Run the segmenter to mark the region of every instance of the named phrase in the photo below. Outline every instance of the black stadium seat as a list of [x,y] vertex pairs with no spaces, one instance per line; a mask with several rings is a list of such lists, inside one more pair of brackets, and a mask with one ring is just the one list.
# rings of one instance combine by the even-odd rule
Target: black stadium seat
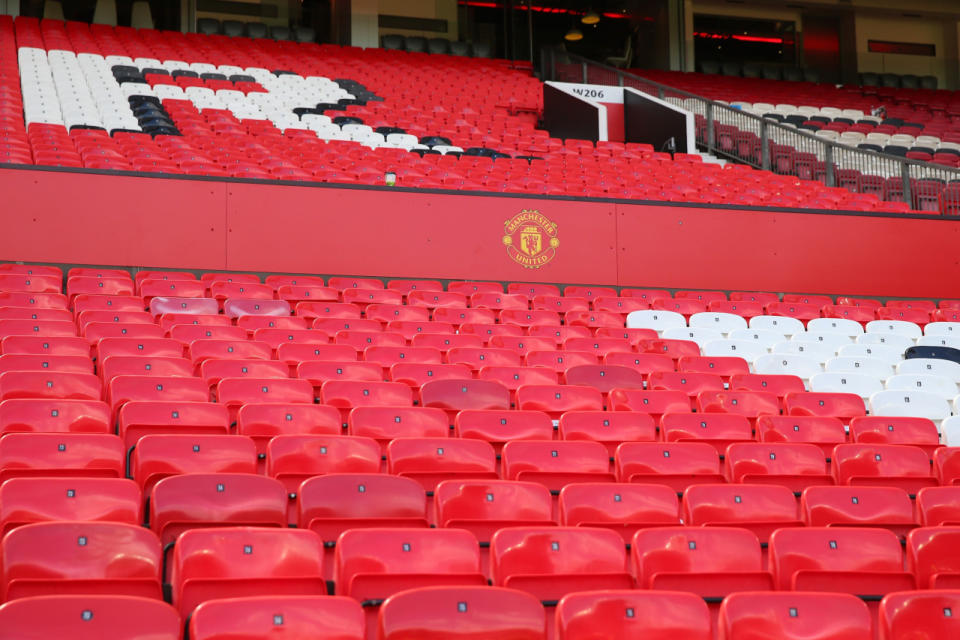
[[266,38],[268,35],[267,25],[261,22],[249,22],[245,24],[246,35],[251,38]]
[[212,18],[199,18],[197,21],[197,31],[198,33],[207,35],[220,33],[220,21]]

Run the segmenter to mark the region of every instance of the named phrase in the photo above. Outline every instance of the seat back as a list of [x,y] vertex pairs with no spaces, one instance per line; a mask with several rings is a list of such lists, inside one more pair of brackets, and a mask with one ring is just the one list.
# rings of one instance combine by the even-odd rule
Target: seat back
[[573,483],[565,486],[560,492],[558,504],[559,523],[564,526],[584,526],[609,528],[620,533],[626,544],[631,540],[634,532],[640,528],[654,526],[675,526],[680,524],[680,505],[675,491],[664,485],[651,484],[647,485],[618,483]]
[[690,485],[725,481],[721,471],[719,455],[716,448],[707,443],[691,442],[657,443],[624,442],[617,448],[615,456],[616,475],[620,482],[635,482],[667,485],[677,492],[684,492]]
[[180,435],[163,434],[143,436],[136,444],[130,462],[130,475],[148,496],[154,484],[164,477],[188,473],[257,473],[257,460],[255,446],[251,439],[242,436],[222,435]]
[[164,546],[174,541],[182,531],[194,528],[221,526],[249,526],[286,527],[287,495],[282,483],[274,479],[247,473],[189,473],[163,478],[154,485],[150,494],[150,527],[157,535]]
[[855,596],[838,593],[769,593],[751,592],[733,594],[726,598],[720,608],[718,625],[719,637],[723,640],[735,640],[740,638],[765,637],[787,640],[870,640],[873,636],[871,615],[866,605]]
[[960,631],[960,620],[954,614],[960,607],[960,590],[939,590],[935,591],[907,591],[888,594],[880,603],[878,619],[880,637],[884,640],[907,640],[912,637],[946,638],[955,637]]
[[[388,473],[413,479],[422,485],[425,490],[433,492],[438,483],[445,480],[460,479],[494,479],[498,478],[496,455],[492,446],[487,442],[465,438],[397,438],[391,441],[387,447],[387,469]],[[444,425],[445,433],[448,428]]]
[[341,535],[337,543],[334,574],[338,594],[349,596],[362,602],[374,602],[382,600],[399,591],[427,585],[485,585],[486,581],[480,570],[480,555],[477,540],[470,532],[457,529],[380,528],[348,530]]
[[606,447],[599,443],[587,441],[552,441],[514,440],[504,445],[502,453],[502,475],[506,478],[512,480],[539,482],[555,493],[565,485],[572,482],[599,481],[614,481],[614,475],[610,470],[609,455]]
[[427,527],[427,499],[423,488],[412,480],[384,474],[333,473],[306,479],[299,488],[297,521],[298,527],[315,531],[327,545],[335,542],[344,530],[368,527]]
[[326,584],[323,578],[323,545],[318,535],[306,530],[253,527],[225,527],[187,530],[179,536],[173,550],[171,576],[172,602],[185,618],[201,603],[208,600],[235,597],[273,595],[326,595]]
[[625,548],[621,536],[612,530],[577,527],[509,527],[498,530],[491,540],[491,579],[494,585],[515,588],[528,592],[546,603],[554,603],[569,592],[596,589],[632,589],[633,580],[628,571]]
[[774,530],[785,527],[802,526],[797,510],[797,502],[791,490],[781,485],[748,485],[705,484],[689,487],[683,496],[684,522],[691,526],[739,526],[753,531],[764,544]]
[[65,433],[11,433],[0,439],[0,482],[13,477],[59,476],[80,477],[122,477],[125,464],[122,442],[117,436],[109,434]]
[[441,527],[468,529],[482,542],[489,542],[495,532],[503,527],[516,526],[533,526],[554,525],[550,492],[539,483],[501,480],[450,480],[439,483],[436,488],[434,500],[437,525]]
[[776,586],[780,590],[817,591],[836,591],[874,597],[892,591],[915,588],[914,575],[903,572],[903,555],[898,537],[887,529],[877,528],[816,527],[777,530],[770,538],[769,562]]
[[12,529],[0,543],[4,560],[0,582],[5,600],[41,595],[87,594],[131,595],[160,599],[161,595],[161,575],[162,553],[160,543],[153,533],[137,525],[109,522],[65,522],[59,521],[28,524]]
[[0,628],[12,637],[22,638],[35,637],[40,638],[67,637],[77,640],[96,640],[107,637],[117,640],[136,640],[147,636],[156,640],[180,640],[182,629],[180,617],[176,610],[162,601],[126,595],[51,595],[42,597],[20,598],[0,606]]
[[379,613],[378,640],[411,640],[415,638],[449,638],[453,640],[465,640],[476,637],[503,637],[518,640],[542,640],[546,638],[546,623],[543,607],[535,598],[521,591],[497,587],[481,586],[431,586],[411,590],[391,596],[382,606]]
[[114,478],[52,477],[27,477],[23,478],[11,478],[0,485],[0,536],[20,525],[36,522],[55,521],[103,521],[118,522],[136,525],[143,522],[141,495],[139,488],[130,480]]
[[690,591],[702,597],[717,598],[735,591],[772,589],[771,575],[763,570],[760,543],[756,535],[747,529],[727,527],[661,527],[637,530],[631,544],[631,558],[638,588],[645,589]]
[[202,603],[191,616],[189,626],[189,637],[193,640],[215,640],[227,637],[248,634],[267,636],[282,629],[284,634],[294,637],[330,637],[339,640],[363,640],[365,636],[365,625],[363,611],[357,602],[346,597],[322,595],[300,596],[271,596],[267,596],[219,599]]
[[561,599],[556,610],[556,636],[558,640],[583,640],[602,637],[611,640],[627,640],[640,637],[651,640],[668,640],[672,638],[683,638],[687,640],[708,640],[712,638],[710,613],[703,599],[693,594],[678,592],[626,590],[607,590],[603,591],[572,593]]

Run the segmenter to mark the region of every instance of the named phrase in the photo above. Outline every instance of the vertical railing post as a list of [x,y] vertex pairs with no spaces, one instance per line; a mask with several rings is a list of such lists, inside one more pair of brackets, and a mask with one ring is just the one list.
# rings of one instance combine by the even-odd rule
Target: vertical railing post
[[617,73],[618,86],[623,87],[624,85],[624,74],[623,72],[618,70]]
[[765,170],[770,170],[771,166],[771,158],[769,140],[769,127],[768,123],[765,119],[761,119],[760,126],[761,159],[761,168]]
[[833,187],[837,185],[837,181],[836,168],[834,164],[833,144],[829,142],[824,142],[825,146],[824,157],[826,175],[825,176],[825,184],[829,187]]
[[582,83],[587,85],[588,81],[588,65],[587,61],[582,61]]
[[705,104],[706,134],[705,132],[706,140],[704,141],[709,151],[710,150],[716,150],[715,140],[716,142],[714,116],[714,106],[712,102],[706,100]]
[[912,187],[910,179],[909,163],[901,161],[900,163],[903,192],[904,201],[913,209],[912,194]]

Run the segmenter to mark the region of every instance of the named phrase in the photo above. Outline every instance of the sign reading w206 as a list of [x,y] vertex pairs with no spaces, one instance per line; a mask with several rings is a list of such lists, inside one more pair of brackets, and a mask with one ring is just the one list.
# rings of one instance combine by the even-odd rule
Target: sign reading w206
[[603,99],[605,96],[605,92],[601,89],[597,89],[577,87],[573,87],[572,92],[583,97],[590,98],[596,98]]

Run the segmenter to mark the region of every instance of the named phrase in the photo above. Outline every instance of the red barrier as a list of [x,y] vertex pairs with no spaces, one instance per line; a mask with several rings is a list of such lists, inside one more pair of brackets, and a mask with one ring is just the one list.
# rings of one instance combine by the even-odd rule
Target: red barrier
[[569,283],[922,297],[960,297],[960,220],[824,214],[475,195],[157,178],[0,168],[0,260],[149,267]]

